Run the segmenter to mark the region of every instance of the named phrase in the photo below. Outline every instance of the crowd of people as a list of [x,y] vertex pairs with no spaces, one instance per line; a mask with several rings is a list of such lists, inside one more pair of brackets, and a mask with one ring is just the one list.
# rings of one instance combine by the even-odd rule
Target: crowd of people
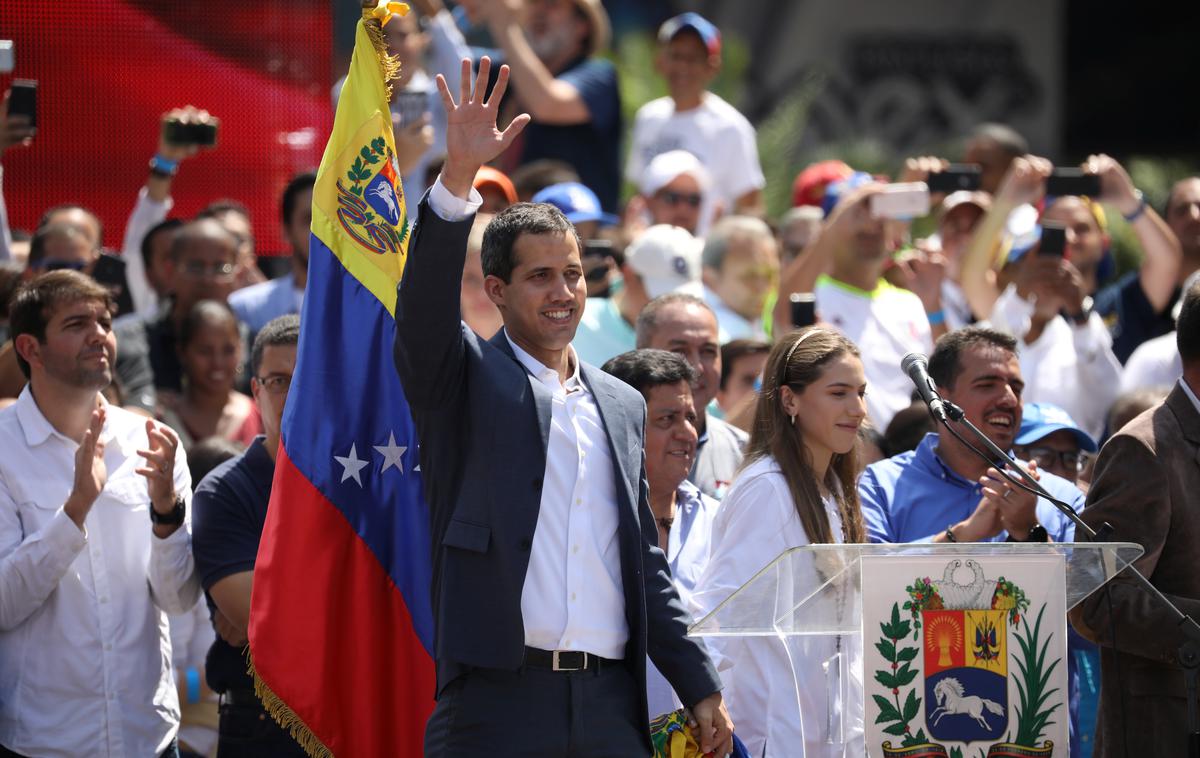
[[[462,487],[487,488],[473,445],[460,444],[467,406],[486,401],[518,428],[525,408],[493,387],[462,386],[452,414],[429,400],[457,383],[430,368],[431,349],[493,372],[496,360],[548,400],[529,528],[516,562],[513,614],[483,622],[493,642],[439,633],[438,701],[426,743],[430,755],[482,755],[508,736],[487,722],[453,725],[467,686],[503,720],[515,708],[556,708],[560,653],[578,654],[601,683],[612,662],[637,657],[635,697],[584,689],[585,696],[650,719],[686,706],[703,722],[705,747],[744,750],[752,756],[863,756],[863,704],[831,702],[827,661],[842,649],[834,638],[683,639],[683,619],[702,618],[785,549],[824,542],[1073,542],[1075,525],[1047,501],[1014,487],[954,436],[942,435],[899,364],[907,353],[925,353],[936,388],[1001,449],[1013,452],[1053,496],[1147,550],[1138,566],[1185,610],[1200,601],[1193,540],[1200,410],[1200,175],[1177,180],[1161,210],[1151,206],[1117,159],[1098,153],[1074,167],[1095,178],[1095,196],[1047,192],[1055,166],[1006,125],[981,124],[957,156],[911,156],[893,178],[868,174],[835,160],[810,165],[794,179],[792,208],[768,219],[753,125],[708,88],[721,68],[722,33],[698,13],[683,13],[660,26],[655,66],[670,94],[643,105],[626,132],[601,0],[461,1],[452,13],[438,0],[417,0],[383,28],[403,67],[391,100],[396,156],[412,216],[451,251],[410,249],[409,269],[418,280],[431,266],[462,265],[459,292],[399,290],[397,365],[417,423],[436,530],[454,527]],[[278,202],[290,269],[270,280],[261,272],[250,216],[237,200],[216,199],[192,219],[173,218],[171,193],[197,149],[162,137],[126,222],[121,251],[103,248],[105,220],[80,204],[52,204],[30,233],[10,228],[0,193],[0,686],[0,755],[303,755],[259,703],[243,659],[254,569],[299,337],[315,173],[297,174]],[[1119,583],[1108,604],[1089,600],[1071,615],[1071,756],[1126,756],[1143,725],[1156,724],[1161,754],[1182,754],[1184,713],[1177,633],[1136,585]],[[894,184],[929,183],[953,162],[978,166],[978,188],[930,194],[926,220],[877,210]],[[1131,227],[1141,252],[1136,270],[1118,273],[1107,222],[1116,213]],[[29,120],[8,113],[0,104],[0,159],[37,139]],[[506,679],[507,638],[524,630],[525,665],[551,672],[543,679]],[[507,127],[487,151],[468,140],[478,112]],[[445,331],[402,315],[405,298],[464,326]],[[555,607],[579,571],[587,579],[591,610]],[[465,568],[441,583],[441,613],[474,618],[444,584],[472,576]],[[510,754],[561,754],[523,734]],[[204,124],[209,113],[187,105],[162,117]],[[442,572],[460,557],[433,535]],[[614,432],[614,414],[639,428],[631,440]],[[548,515],[577,496],[583,516]],[[513,578],[487,564],[478,584]],[[614,728],[594,713],[585,729]],[[626,505],[642,522],[627,530]],[[630,595],[631,576],[648,588]]]

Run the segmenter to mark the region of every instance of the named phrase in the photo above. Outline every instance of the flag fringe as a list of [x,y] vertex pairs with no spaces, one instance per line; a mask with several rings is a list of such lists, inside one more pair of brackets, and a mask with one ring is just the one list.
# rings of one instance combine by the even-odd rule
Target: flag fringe
[[269,686],[256,671],[249,649],[247,647],[247,671],[253,678],[255,692],[269,715],[284,729],[288,731],[290,735],[311,758],[334,758],[332,751],[318,738],[304,722]]
[[388,101],[390,102],[393,94],[392,81],[399,76],[401,65],[399,57],[388,52],[388,45],[386,35],[380,20],[371,15],[371,10],[376,7],[376,3],[364,0],[362,4],[363,8],[363,17],[362,22],[374,49],[379,63]]

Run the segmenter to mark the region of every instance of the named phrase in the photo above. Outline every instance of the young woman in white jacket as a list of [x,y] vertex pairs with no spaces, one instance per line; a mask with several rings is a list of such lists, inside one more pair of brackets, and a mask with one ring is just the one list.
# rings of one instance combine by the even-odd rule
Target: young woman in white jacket
[[[821,543],[865,542],[865,535],[856,491],[858,430],[866,416],[864,371],[857,347],[834,330],[810,326],[787,336],[774,345],[766,364],[754,425],[743,465],[715,518],[710,561],[692,599],[697,620],[712,610],[771,561],[790,548]],[[850,636],[781,636],[773,637],[707,637],[706,642],[725,684],[725,699],[740,737],[755,758],[827,758],[863,755],[861,683],[842,680],[858,670],[859,642]],[[829,567],[801,561],[801,570],[791,572],[789,595],[802,598],[830,577]]]

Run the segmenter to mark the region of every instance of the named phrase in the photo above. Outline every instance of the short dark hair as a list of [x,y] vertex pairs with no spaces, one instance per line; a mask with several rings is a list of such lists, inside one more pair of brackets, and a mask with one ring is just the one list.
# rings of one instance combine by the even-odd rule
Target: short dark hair
[[255,336],[251,352],[251,366],[252,376],[257,377],[260,369],[265,348],[269,346],[294,346],[298,345],[300,330],[300,320],[297,314],[287,314],[276,318],[268,322]]
[[1181,309],[1176,325],[1176,341],[1181,360],[1185,366],[1194,365],[1200,360],[1200,282],[1194,282],[1183,295]]
[[186,449],[187,462],[192,481],[193,491],[197,488],[205,476],[221,464],[240,454],[243,449],[242,445],[218,436],[210,436],[195,443]]
[[965,350],[977,346],[991,347],[1007,351],[1015,355],[1017,351],[1017,340],[1010,335],[993,329],[972,326],[962,328],[943,335],[937,342],[928,362],[928,373],[937,385],[946,389],[952,389],[962,371],[961,357]]
[[722,365],[719,388],[724,391],[735,362],[743,357],[770,353],[771,344],[763,341],[748,339],[736,339],[724,344],[720,348]]
[[170,247],[170,256],[172,260],[178,261],[189,246],[198,241],[203,240],[215,235],[225,237],[236,253],[239,243],[236,237],[222,226],[214,217],[204,217],[185,223],[176,231]]
[[970,134],[972,139],[984,139],[994,142],[1009,156],[1018,157],[1029,152],[1028,141],[1012,127],[1002,123],[982,123],[975,127]]
[[51,240],[60,239],[73,240],[77,238],[87,243],[86,236],[76,226],[61,222],[55,222],[38,227],[31,240],[29,253],[26,264],[29,269],[37,269],[41,267],[46,255],[46,246]]
[[180,327],[177,345],[181,351],[188,346],[202,328],[209,325],[229,324],[233,328],[235,335],[239,334],[237,317],[226,303],[206,298],[195,303],[186,314]]
[[578,172],[570,164],[563,161],[548,159],[540,159],[525,164],[511,173],[510,177],[519,199],[526,201],[543,189],[551,185],[566,182],[581,182]]
[[900,410],[888,424],[881,448],[885,456],[890,457],[916,449],[927,434],[937,430],[928,408],[922,403],[913,403],[908,407]]
[[[117,308],[111,293],[107,288],[80,272],[65,269],[45,273],[27,282],[18,288],[11,298],[8,309],[12,341],[24,334],[31,334],[41,343],[45,342],[47,325],[55,309],[62,305],[87,300],[94,300],[104,303],[111,314]],[[26,378],[31,378],[30,366],[18,352],[14,350],[19,367]]]
[[306,171],[293,177],[284,188],[281,199],[281,220],[284,225],[288,225],[293,215],[298,198],[301,193],[314,187],[317,176],[315,171]]
[[696,372],[682,356],[666,351],[654,349],[639,349],[621,354],[609,360],[602,366],[602,370],[628,384],[643,394],[658,386],[675,384],[682,381],[691,384],[696,379]]
[[140,251],[144,265],[144,270],[149,271],[151,266],[152,250],[152,241],[157,235],[165,233],[173,233],[183,226],[184,222],[180,219],[176,218],[168,218],[151,227],[145,234],[141,242]]
[[237,213],[250,220],[250,213],[247,207],[239,201],[229,198],[222,198],[211,202],[196,214],[195,220],[210,218],[216,219],[225,214],[230,212]]
[[98,238],[95,246],[99,247],[103,245],[104,231],[103,223],[100,218],[94,211],[87,207],[76,203],[65,203],[51,207],[45,211],[39,221],[37,229],[40,229],[52,223],[52,218],[55,214],[66,211],[75,210],[83,211],[86,215],[90,216],[96,227],[98,232]]
[[495,276],[507,283],[511,281],[512,272],[516,265],[513,247],[522,234],[560,234],[572,236],[581,255],[584,247],[574,226],[557,207],[546,203],[517,203],[507,208],[495,216],[485,229],[481,253],[482,270],[485,276]]
[[709,311],[716,320],[715,313],[712,308],[704,299],[694,295],[676,292],[662,295],[649,302],[638,315],[635,326],[636,343],[637,347],[647,347],[658,327],[658,319],[661,311],[675,304],[684,304],[695,305]]

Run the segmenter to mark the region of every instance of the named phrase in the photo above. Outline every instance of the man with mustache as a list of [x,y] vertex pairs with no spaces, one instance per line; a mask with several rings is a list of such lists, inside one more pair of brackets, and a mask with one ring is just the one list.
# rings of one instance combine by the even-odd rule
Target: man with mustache
[[[624,353],[605,362],[603,370],[627,383],[642,394],[647,406],[645,436],[646,470],[650,504],[658,529],[658,545],[667,556],[674,585],[685,605],[689,604],[691,592],[707,566],[710,553],[710,539],[718,502],[702,493],[687,477],[696,453],[697,439],[697,414],[694,407],[691,385],[697,374],[684,357],[664,350],[642,349]],[[662,674],[650,664],[647,670],[649,713],[651,719],[680,707],[681,703]]]
[[190,546],[190,476],[176,434],[167,427],[107,403],[100,392],[112,382],[117,343],[112,327],[112,298],[108,290],[78,271],[52,271],[24,285],[13,298],[10,314],[18,363],[29,381],[16,403],[0,413],[0,591],[0,682],[6,683],[0,703],[0,756],[178,756],[175,740],[181,714],[172,673],[166,614],[188,612],[200,597]]

